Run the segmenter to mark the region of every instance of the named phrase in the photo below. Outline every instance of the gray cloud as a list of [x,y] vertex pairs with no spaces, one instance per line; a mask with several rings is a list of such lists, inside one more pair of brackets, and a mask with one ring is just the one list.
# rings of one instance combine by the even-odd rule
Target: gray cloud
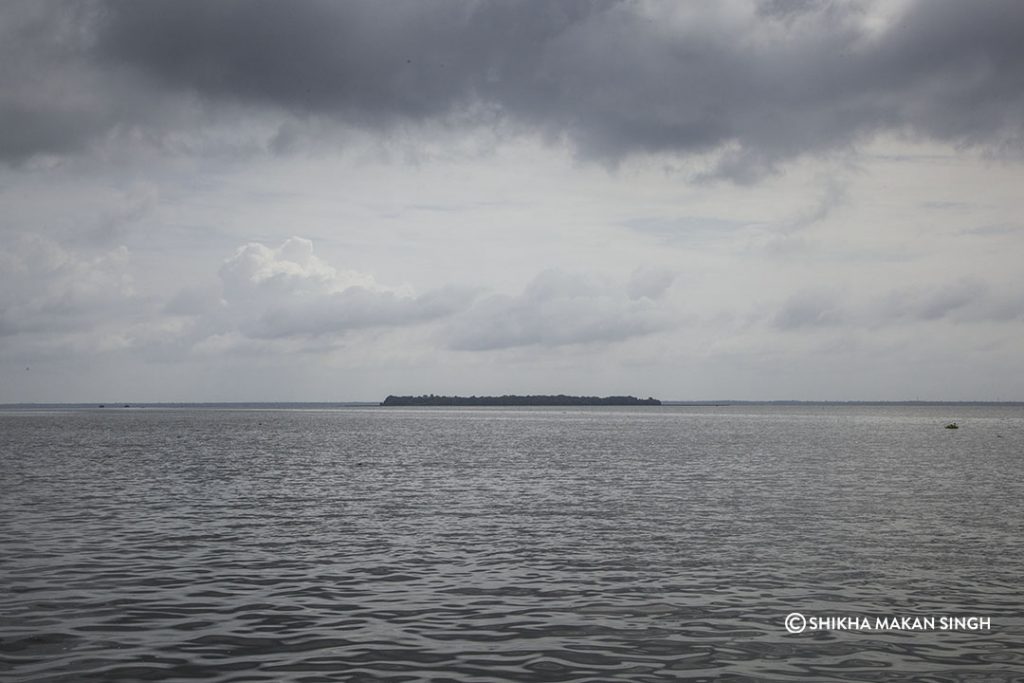
[[[222,266],[219,273],[223,292],[222,306],[205,312],[204,328],[218,335],[239,334],[251,339],[272,339],[329,337],[367,328],[405,326],[442,318],[467,307],[474,295],[469,290],[453,288],[436,290],[417,296],[403,290],[380,285],[370,275],[356,271],[339,271],[315,255],[312,241],[292,236],[275,249],[259,243],[250,243],[238,249]],[[187,310],[196,297],[188,290],[184,290],[170,301],[177,310]]]
[[783,301],[772,319],[773,325],[778,329],[790,331],[829,327],[842,327],[862,329],[873,329],[911,324],[950,321],[955,323],[976,322],[998,322],[1019,319],[1024,315],[1024,299],[1015,291],[1001,291],[992,287],[988,282],[975,277],[965,277],[949,282],[898,288],[857,298],[856,293],[822,289],[802,290]]
[[0,337],[18,334],[49,333],[58,334],[79,329],[96,328],[113,319],[123,319],[132,313],[135,305],[132,279],[126,268],[129,254],[123,246],[106,251],[87,251],[67,248],[45,237],[22,233],[7,241],[0,256],[0,277],[5,285],[0,290]]
[[1020,153],[1024,118],[1024,40],[1024,5],[1008,0],[975,3],[915,1],[881,30],[871,24],[872,3],[725,3],[703,4],[430,2],[303,2],[168,0],[143,3],[99,0],[91,4],[5,2],[3,95],[0,104],[0,157],[13,161],[38,152],[74,151],[99,136],[134,126],[176,126],[163,99],[170,96],[270,108],[298,117],[326,118],[376,131],[457,116],[460,123],[507,121],[515,127],[570,141],[582,156],[609,161],[644,152],[722,152],[711,174],[748,182],[794,156],[838,148],[885,130]]
[[834,179],[830,179],[826,184],[821,196],[817,203],[795,217],[787,223],[780,226],[780,231],[784,233],[791,233],[815,224],[826,219],[838,208],[846,202],[847,196],[846,189]]
[[90,57],[85,54],[87,44],[75,33],[75,27],[86,22],[71,4],[20,2],[14,1],[0,7],[0,100],[0,159],[17,160],[39,153],[72,151],[80,147],[85,140],[100,133],[111,121],[101,113],[98,117],[87,88],[81,88]]
[[981,308],[967,314],[971,316],[985,318],[994,316],[994,297],[988,284],[976,278],[965,278],[941,285],[923,288],[908,288],[889,292],[873,307],[884,320],[937,320],[956,314],[963,314],[967,308],[972,306]]
[[352,287],[342,292],[328,294],[310,301],[302,301],[290,306],[279,306],[265,312],[249,328],[250,336],[261,338],[276,338],[301,335],[320,336],[374,327],[390,327],[408,325],[445,317],[466,307],[471,296],[467,291],[459,289],[440,290],[416,297],[403,297],[390,292],[373,291],[362,287]]
[[[669,328],[672,321],[663,307],[657,307],[646,297],[631,297],[630,286],[620,287],[598,282],[584,276],[549,269],[534,278],[519,296],[493,296],[479,301],[468,311],[454,320],[451,326],[449,344],[455,350],[482,351],[531,346],[552,347],[579,344],[617,342]],[[660,282],[654,288],[663,290],[668,285]]]
[[648,268],[637,268],[631,275],[627,288],[628,296],[633,299],[647,298],[653,300],[659,299],[664,295],[675,279],[675,273],[663,268]]
[[793,295],[786,300],[774,318],[774,326],[784,330],[793,330],[803,328],[836,325],[843,321],[843,306],[839,296],[835,292],[817,291],[804,291]]

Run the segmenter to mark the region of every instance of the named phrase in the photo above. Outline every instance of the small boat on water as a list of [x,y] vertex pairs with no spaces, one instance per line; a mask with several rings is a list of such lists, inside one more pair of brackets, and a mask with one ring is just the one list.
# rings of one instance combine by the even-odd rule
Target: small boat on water
[[959,429],[959,427],[957,423],[956,422],[952,422],[944,426],[947,429]]

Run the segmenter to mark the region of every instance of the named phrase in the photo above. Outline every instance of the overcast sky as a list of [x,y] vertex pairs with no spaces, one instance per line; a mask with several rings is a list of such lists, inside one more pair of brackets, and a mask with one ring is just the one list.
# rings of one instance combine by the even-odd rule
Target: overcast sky
[[0,3],[0,402],[378,400],[390,393],[547,393],[651,395],[665,399],[1024,400],[1024,2],[995,2],[315,2],[169,0],[73,2],[18,0]]

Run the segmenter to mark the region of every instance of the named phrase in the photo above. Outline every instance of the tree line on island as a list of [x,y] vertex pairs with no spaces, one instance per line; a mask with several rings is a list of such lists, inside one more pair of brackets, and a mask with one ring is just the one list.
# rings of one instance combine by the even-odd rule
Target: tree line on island
[[441,396],[430,394],[417,396],[400,396],[390,395],[379,405],[386,406],[656,406],[661,405],[661,401],[653,398],[642,399],[631,396],[610,396],[606,397],[555,395],[513,395],[491,396]]

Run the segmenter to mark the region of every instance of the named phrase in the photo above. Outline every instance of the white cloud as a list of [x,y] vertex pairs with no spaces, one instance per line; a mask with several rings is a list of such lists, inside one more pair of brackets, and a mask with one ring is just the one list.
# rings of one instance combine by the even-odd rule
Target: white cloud
[[326,263],[313,253],[313,242],[300,237],[290,237],[275,249],[253,242],[240,247],[220,268],[220,277],[224,287],[225,297],[230,300],[244,299],[253,296],[263,297],[317,295],[337,293],[353,287],[360,287],[367,290],[387,291],[376,283],[371,275],[354,271],[339,271]]
[[[452,288],[440,289],[416,295],[409,286],[384,286],[368,273],[336,269],[315,254],[312,240],[292,236],[274,248],[255,242],[244,245],[225,261],[219,271],[223,298],[220,306],[205,314],[202,327],[211,332],[195,346],[204,353],[236,348],[245,342],[248,348],[264,348],[244,340],[292,340],[292,348],[330,348],[331,340],[359,330],[407,326],[442,318],[466,306],[471,296],[468,290]],[[195,294],[184,290],[175,297],[174,303],[186,310],[195,310]]]

